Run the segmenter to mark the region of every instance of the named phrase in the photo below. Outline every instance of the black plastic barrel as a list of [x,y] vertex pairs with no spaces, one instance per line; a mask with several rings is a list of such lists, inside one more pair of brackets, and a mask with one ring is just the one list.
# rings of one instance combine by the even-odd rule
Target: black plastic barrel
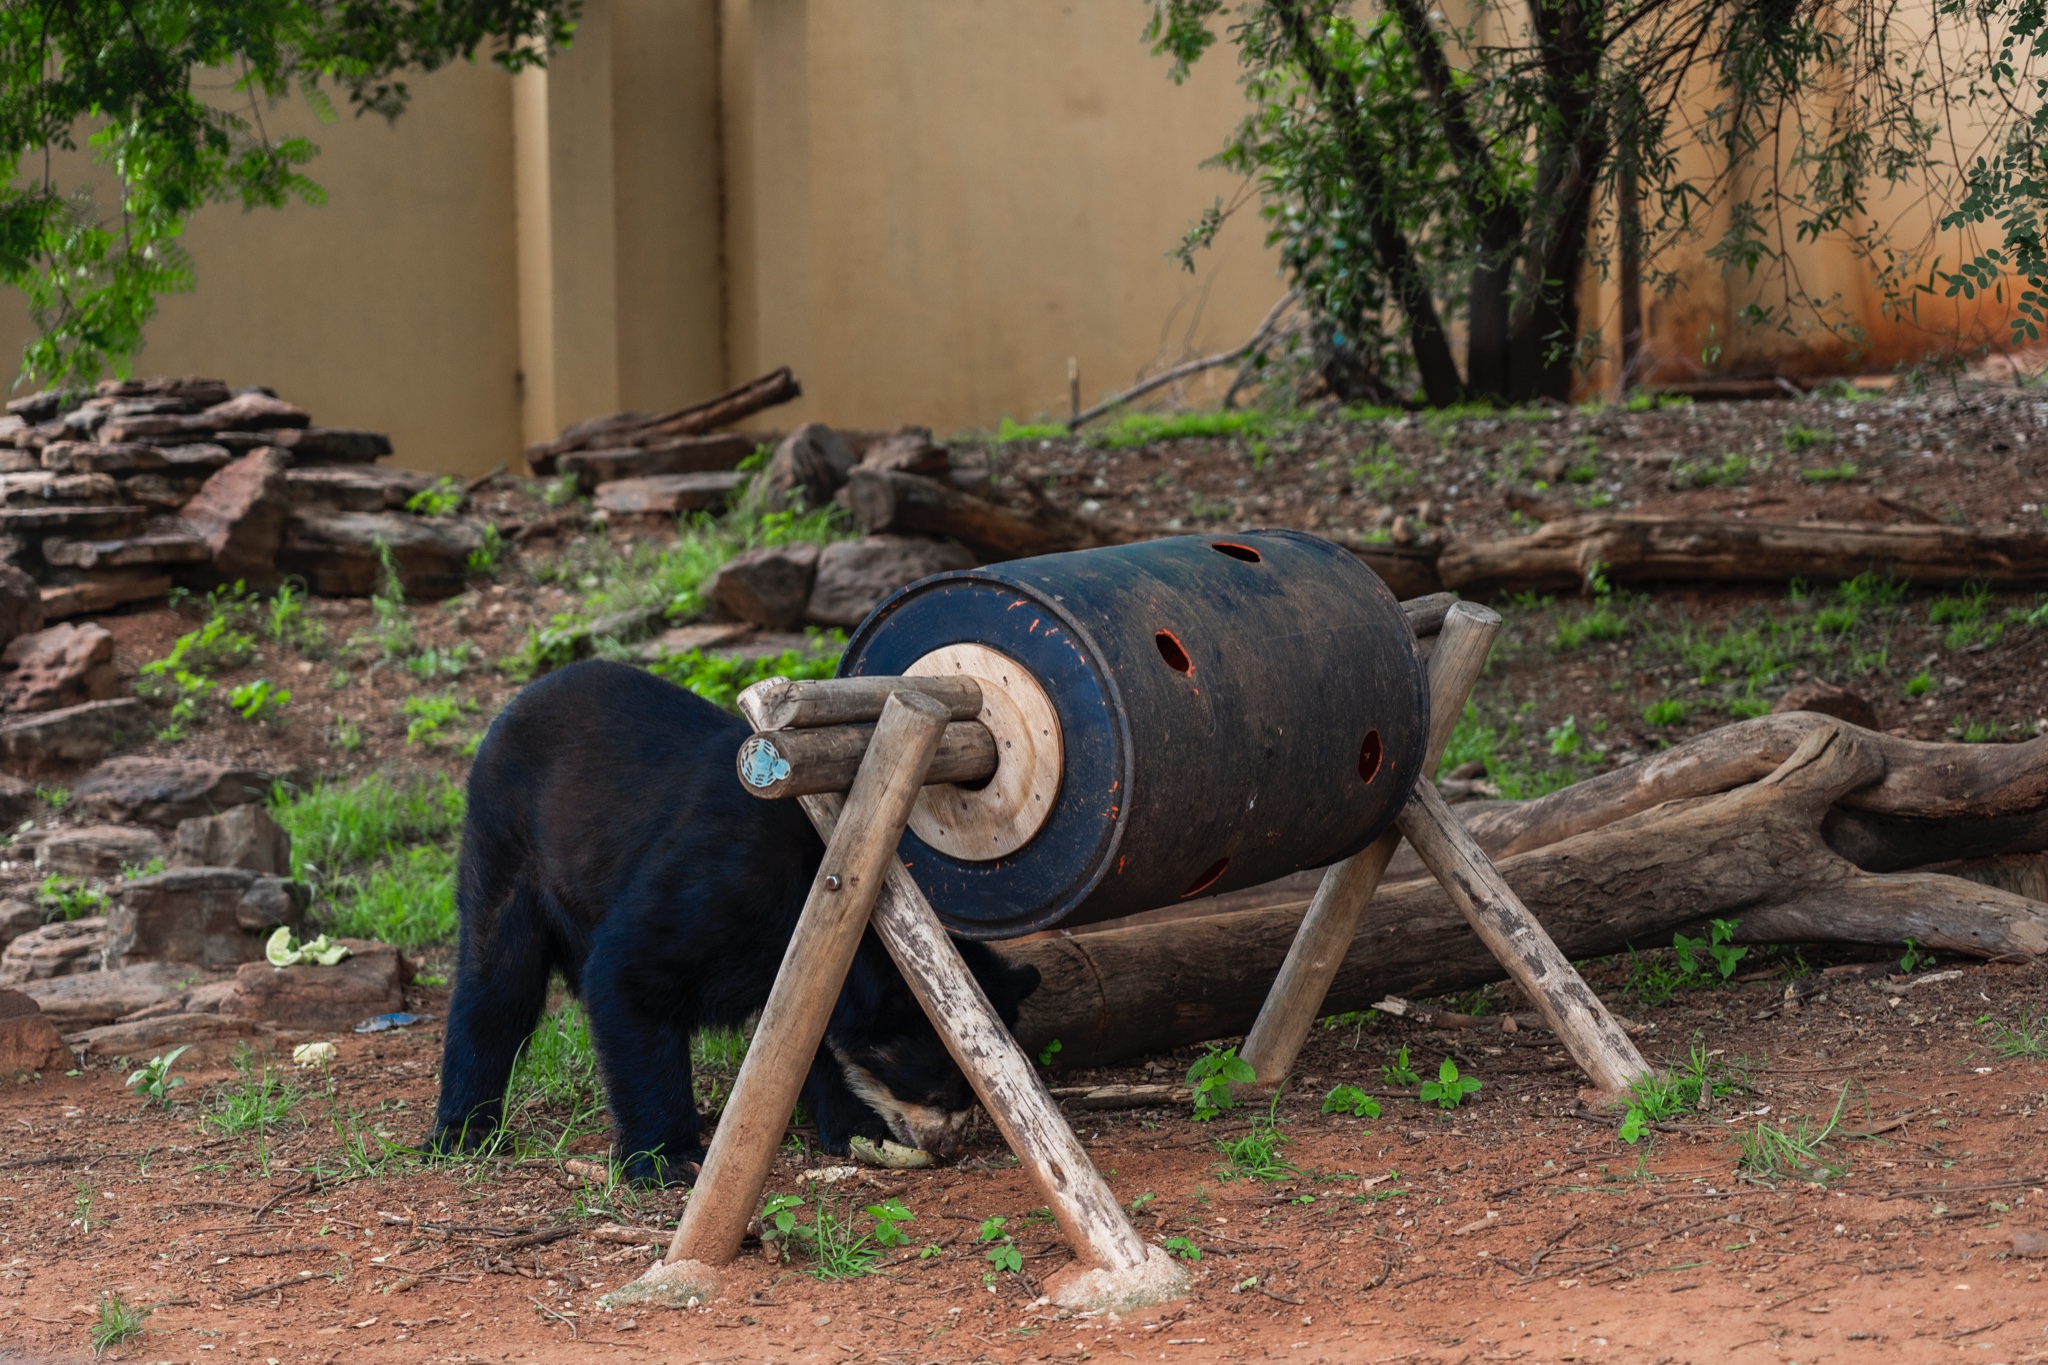
[[1061,726],[1065,765],[1054,809],[1030,841],[1002,859],[975,861],[948,856],[907,832],[901,850],[910,872],[951,931],[970,939],[1004,939],[1055,925],[1098,921],[1258,883],[1355,854],[1392,823],[1417,780],[1429,723],[1426,677],[1406,616],[1379,578],[1341,547],[1304,533],[1283,530],[1183,537],[1020,560],[927,578],[886,599],[853,635],[840,666],[842,676],[898,674],[943,645],[975,643],[997,650],[1027,668],[1051,698]]

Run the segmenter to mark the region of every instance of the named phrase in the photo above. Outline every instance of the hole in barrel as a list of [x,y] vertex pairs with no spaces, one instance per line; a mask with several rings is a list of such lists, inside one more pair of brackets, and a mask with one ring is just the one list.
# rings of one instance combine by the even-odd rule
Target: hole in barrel
[[1155,636],[1155,643],[1162,660],[1170,667],[1183,674],[1192,674],[1192,663],[1182,644],[1172,632],[1161,630]]
[[1260,563],[1263,557],[1253,548],[1242,544],[1225,542],[1212,543],[1211,548],[1220,553],[1237,560],[1248,563]]
[[1218,860],[1200,874],[1195,880],[1182,894],[1181,899],[1191,898],[1206,890],[1217,882],[1228,869],[1230,858],[1226,856]]
[[1375,728],[1367,732],[1361,744],[1358,769],[1362,782],[1370,783],[1375,777],[1381,765],[1383,757],[1383,744],[1380,734]]

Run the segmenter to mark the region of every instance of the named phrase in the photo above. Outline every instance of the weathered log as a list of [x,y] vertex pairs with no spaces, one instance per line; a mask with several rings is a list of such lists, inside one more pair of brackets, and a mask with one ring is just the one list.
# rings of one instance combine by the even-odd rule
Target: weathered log
[[[1631,945],[1666,946],[1673,932],[1722,916],[1739,919],[1738,940],[1753,942],[1822,941],[1897,943],[1910,936],[1934,948],[1984,957],[2048,953],[2048,907],[1994,888],[1939,874],[1878,875],[1862,871],[1826,844],[1822,820],[1837,804],[1880,802],[1895,816],[1950,809],[1959,792],[1975,791],[1993,803],[2018,800],[2017,753],[1979,754],[1983,746],[1910,745],[1819,717],[1777,716],[1726,730],[1799,741],[1764,777],[1716,794],[1665,802],[1499,862],[1500,871],[1569,957],[1598,956]],[[1088,1066],[1241,1032],[1249,1026],[1307,906],[1300,904],[1011,945],[1012,955],[1039,968],[1044,982],[1025,1005],[1017,1034],[1029,1048],[1060,1038],[1062,1065]],[[1501,968],[1434,881],[1381,886],[1325,1000],[1329,1012],[1366,1008],[1387,993],[1422,998],[1501,979]],[[1738,745],[1725,739],[1714,747],[1727,773]]]
[[988,559],[1016,558],[1088,547],[1101,542],[1092,529],[1043,502],[1029,511],[1019,511],[963,492],[948,484],[901,472],[856,467],[842,493],[855,517],[866,532],[909,532],[952,536]]
[[553,474],[556,460],[562,455],[580,449],[642,447],[678,437],[702,435],[801,396],[801,386],[788,367],[783,367],[706,401],[664,414],[623,413],[575,424],[555,440],[529,446],[526,453],[529,466],[539,475]]
[[1436,563],[1443,585],[1464,592],[1568,588],[1585,584],[1596,564],[1610,582],[1782,582],[1797,577],[1813,581],[1844,580],[1875,569],[1919,585],[1955,585],[1975,581],[2008,588],[2048,584],[2048,534],[2031,530],[1952,526],[1768,521],[1601,513],[1553,521],[1530,535],[1491,542],[1463,537],[1445,548]]

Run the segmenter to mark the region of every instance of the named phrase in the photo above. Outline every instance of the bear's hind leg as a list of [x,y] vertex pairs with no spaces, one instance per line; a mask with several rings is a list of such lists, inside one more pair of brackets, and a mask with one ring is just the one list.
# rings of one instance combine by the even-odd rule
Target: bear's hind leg
[[445,1037],[440,1097],[430,1146],[441,1152],[474,1150],[488,1140],[501,1120],[503,1100],[520,1047],[531,1034],[545,1006],[550,960],[546,931],[530,891],[522,879],[489,923],[475,931],[465,922]]
[[627,1178],[667,1184],[691,1183],[705,1156],[693,1090],[690,1045],[691,1011],[673,979],[657,988],[646,979],[653,967],[608,938],[594,947],[584,966],[582,992],[604,1078],[614,1131],[614,1154],[623,1161]]

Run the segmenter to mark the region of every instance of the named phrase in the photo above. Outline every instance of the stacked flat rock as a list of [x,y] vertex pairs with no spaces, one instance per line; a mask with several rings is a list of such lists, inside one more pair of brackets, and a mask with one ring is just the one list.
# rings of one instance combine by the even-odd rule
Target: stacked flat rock
[[[381,432],[314,425],[309,412],[260,387],[231,390],[219,379],[174,377],[102,381],[92,393],[48,391],[9,402],[0,423],[0,562],[35,585],[43,624],[161,597],[175,585],[201,589],[236,580],[264,589],[295,573],[324,594],[362,594],[379,586],[378,541],[399,549],[399,573],[414,596],[439,598],[461,590],[468,555],[482,544],[482,527],[467,520],[407,514],[406,502],[433,483],[430,475],[378,465],[393,449]],[[0,577],[0,648],[22,630],[7,630],[9,582]]]

